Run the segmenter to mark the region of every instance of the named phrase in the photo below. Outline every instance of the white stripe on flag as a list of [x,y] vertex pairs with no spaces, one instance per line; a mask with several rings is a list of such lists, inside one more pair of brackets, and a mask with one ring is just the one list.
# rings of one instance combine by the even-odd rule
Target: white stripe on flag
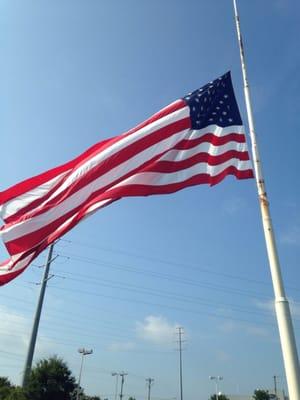
[[26,193],[14,198],[6,203],[0,205],[0,214],[1,218],[5,219],[10,216],[14,214],[20,210],[24,208],[32,202],[42,197],[52,189],[69,171],[65,171],[52,179],[36,187],[32,190],[30,192]]
[[252,164],[249,160],[245,161],[241,161],[237,159],[231,159],[219,165],[213,166],[209,165],[206,163],[199,163],[188,168],[178,171],[170,173],[148,172],[144,172],[136,174],[128,178],[116,185],[112,187],[112,189],[128,185],[138,185],[161,186],[177,183],[183,182],[190,178],[200,174],[207,174],[212,177],[216,176],[229,167],[232,166],[236,167],[240,171],[244,171],[252,168]]

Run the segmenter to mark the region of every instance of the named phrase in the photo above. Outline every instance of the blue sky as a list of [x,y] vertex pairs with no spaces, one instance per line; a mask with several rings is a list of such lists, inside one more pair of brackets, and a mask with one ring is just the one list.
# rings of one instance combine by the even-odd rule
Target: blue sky
[[[254,180],[238,181],[230,177],[216,187],[197,186],[172,195],[125,199],[107,207],[79,225],[56,246],[57,257],[52,267],[53,278],[49,281],[41,323],[35,359],[54,354],[62,355],[77,376],[79,368],[78,347],[93,348],[94,354],[86,358],[82,383],[88,393],[114,399],[115,385],[111,371],[127,371],[124,393],[143,400],[146,395],[145,378],[151,377],[156,380],[152,390],[153,399],[179,398],[176,326],[181,325],[185,331],[183,362],[184,395],[191,400],[207,399],[214,390],[208,375],[222,375],[221,392],[246,394],[258,387],[272,387],[272,375],[279,375],[279,388],[286,388],[279,338],[272,306],[272,290]],[[0,121],[2,134],[1,185],[3,189],[17,182],[68,160],[98,141],[124,132],[172,101],[199,87],[230,69],[243,120],[247,127],[239,58],[231,1],[85,1],[66,1],[3,1],[0,7],[1,71]],[[299,279],[300,233],[298,167],[300,93],[298,40],[300,6],[295,0],[253,1],[239,0],[239,6],[257,131],[285,284],[292,307],[297,342],[300,346],[300,304]],[[14,383],[20,382],[42,271],[44,253],[22,276],[1,289],[0,375],[9,376]],[[0,255],[3,260],[7,254],[1,244]]]

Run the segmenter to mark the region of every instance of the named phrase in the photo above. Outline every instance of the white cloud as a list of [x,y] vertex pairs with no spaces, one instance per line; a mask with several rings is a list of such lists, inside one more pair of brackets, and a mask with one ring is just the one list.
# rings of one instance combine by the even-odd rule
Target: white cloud
[[108,350],[112,352],[116,352],[129,351],[135,348],[135,343],[131,342],[111,342],[107,347]]
[[289,299],[290,309],[291,307],[291,313],[293,317],[300,317],[300,303],[297,302],[292,299]]
[[9,349],[15,353],[24,353],[27,347],[28,341],[28,336],[30,328],[27,318],[16,312],[4,306],[0,306],[0,316],[1,322],[0,339],[0,349],[3,351],[9,351]]
[[217,350],[216,355],[218,359],[218,360],[226,362],[230,360],[232,359],[230,358],[232,358],[230,354],[223,350]]
[[[262,301],[255,301],[256,306],[261,309],[266,310],[275,315],[275,309],[274,300],[268,300],[264,302]],[[295,301],[291,298],[287,301],[289,301],[290,309],[292,317],[300,317],[300,303]]]
[[[18,311],[6,306],[0,305],[0,318],[1,322],[0,335],[0,349],[1,359],[7,361],[3,362],[0,362],[0,376],[7,376],[8,374],[6,364],[11,367],[9,375],[12,382],[19,384],[21,379],[28,347],[32,326],[33,320],[32,316],[28,317]],[[34,362],[38,359],[49,355],[49,350],[57,347],[47,336],[40,337],[39,334],[34,354]]]
[[280,239],[282,243],[295,246],[300,246],[300,226],[296,225],[295,225],[293,226],[292,226],[280,235]]
[[226,200],[223,204],[223,209],[227,214],[232,215],[237,213],[244,209],[246,206],[246,202],[243,198],[239,197],[231,197],[231,198]]
[[236,324],[232,321],[227,321],[223,323],[219,325],[218,325],[220,330],[223,332],[228,333],[233,332],[236,328]]
[[161,316],[154,316],[150,315],[145,318],[143,322],[136,322],[136,331],[139,338],[150,341],[157,344],[164,344],[169,343],[171,344],[174,340],[176,329],[179,325],[176,323],[171,323],[167,321],[167,319]]
[[255,336],[267,337],[269,334],[268,330],[260,326],[256,325],[250,325],[245,327],[247,328],[245,329],[246,333],[250,335]]
[[290,0],[276,0],[273,4],[276,10],[282,15],[283,11],[286,14],[290,14],[292,9],[293,9],[292,5]]
[[261,309],[269,312],[273,314],[275,313],[274,302],[273,300],[262,301],[260,300],[255,300],[254,302],[257,307]]
[[24,366],[26,353],[28,345],[28,339],[30,332],[30,328],[29,321],[21,314],[5,306],[1,305],[0,308],[0,318],[1,322],[0,335],[0,352],[1,356],[0,369],[0,376],[8,376],[15,383],[19,384],[21,379],[22,373]]
[[225,333],[242,332],[246,333],[247,335],[254,336],[267,337],[269,334],[268,330],[256,324],[242,323],[241,323],[234,321],[227,321],[220,325],[219,326],[219,330],[220,330]]

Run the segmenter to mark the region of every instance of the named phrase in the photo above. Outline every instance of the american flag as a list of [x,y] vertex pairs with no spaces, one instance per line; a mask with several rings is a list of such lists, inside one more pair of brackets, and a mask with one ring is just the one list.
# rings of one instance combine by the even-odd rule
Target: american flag
[[99,142],[72,161],[24,181],[0,193],[0,211],[4,224],[1,228],[1,236],[11,257],[0,265],[0,284],[5,284],[21,273],[40,252],[71,229],[83,219],[99,209],[123,197],[173,193],[186,187],[201,184],[217,184],[228,175],[233,175],[239,179],[253,178],[253,172],[246,144],[244,129],[232,85],[230,71],[222,76],[164,108],[136,127],[121,135]]

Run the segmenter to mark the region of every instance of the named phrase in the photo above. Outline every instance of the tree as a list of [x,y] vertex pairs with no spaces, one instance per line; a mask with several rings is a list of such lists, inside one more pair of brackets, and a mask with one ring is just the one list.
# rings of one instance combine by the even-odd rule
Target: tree
[[28,383],[26,389],[27,394],[30,400],[71,400],[74,390],[76,386],[75,379],[67,365],[64,361],[56,356],[54,356],[47,359],[40,360],[32,370],[29,376]]
[[25,393],[22,388],[12,385],[8,378],[4,377],[0,377],[0,399],[3,400],[27,400],[26,394]]
[[8,378],[6,377],[0,377],[0,399],[5,399],[9,394],[12,388],[12,386]]
[[229,400],[229,399],[226,395],[222,394],[218,394],[218,395],[217,397],[215,393],[214,395],[211,395],[210,400]]
[[8,395],[4,400],[27,400],[28,398],[25,393],[23,389],[19,387],[13,387]]
[[[67,365],[62,359],[54,356],[47,359],[43,359],[39,361],[31,371],[29,375],[27,384],[25,389],[12,385],[7,377],[0,377],[0,400],[72,400],[76,399],[76,393],[77,386],[75,383],[75,379]],[[102,400],[97,396],[89,396],[84,394],[83,389],[82,391],[81,400]]]
[[257,389],[256,389],[253,396],[254,400],[270,400],[270,395],[268,391],[267,390]]

